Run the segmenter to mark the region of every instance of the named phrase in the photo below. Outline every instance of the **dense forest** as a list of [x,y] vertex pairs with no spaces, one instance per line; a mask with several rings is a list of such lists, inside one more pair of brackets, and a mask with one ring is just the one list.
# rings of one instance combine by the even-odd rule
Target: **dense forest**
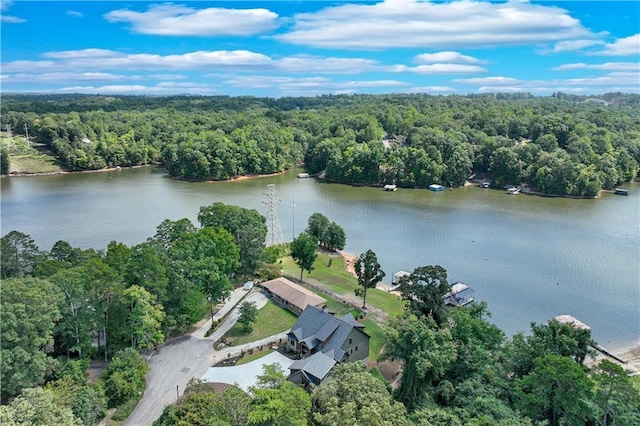
[[57,95],[3,95],[1,126],[9,125],[17,134],[27,128],[36,142],[45,146],[71,171],[161,163],[172,177],[189,180],[223,180],[242,175],[272,174],[304,164],[309,172],[339,183],[375,185],[394,183],[402,187],[426,187],[433,183],[459,187],[473,174],[489,179],[497,186],[528,184],[532,190],[550,194],[591,196],[637,176],[640,162],[640,99],[639,95],[609,94],[593,98],[557,93],[550,97],[536,97],[526,94],[496,94],[459,96],[399,95],[344,95],[309,98],[195,97],[188,96],[158,97]]
[[[65,241],[57,241],[49,251],[40,250],[30,236],[14,230],[1,237],[2,294],[0,312],[2,322],[0,423],[8,425],[95,425],[104,417],[107,408],[118,408],[111,420],[124,420],[134,410],[145,390],[148,367],[139,350],[161,344],[170,336],[179,335],[208,314],[211,304],[222,300],[231,288],[231,276],[240,284],[247,277],[269,279],[279,275],[278,258],[283,255],[283,247],[265,247],[266,221],[257,211],[218,203],[200,208],[197,226],[187,219],[162,221],[148,241],[129,247],[113,240],[105,250],[75,248]],[[456,309],[446,308],[443,297],[450,289],[446,270],[438,265],[417,267],[403,282],[401,297],[405,301],[403,313],[384,324],[383,350],[377,364],[367,371],[365,364],[347,363],[336,366],[326,384],[305,389],[290,382],[277,364],[266,365],[256,384],[246,392],[232,386],[219,393],[207,383],[192,380],[179,404],[166,407],[156,425],[416,425],[483,426],[640,425],[640,391],[621,366],[605,359],[596,364],[589,361],[594,353],[590,330],[552,319],[545,324],[531,324],[531,331],[510,337],[489,321],[490,313],[485,301]],[[313,259],[318,246],[341,248],[346,238],[341,227],[317,212],[308,219],[309,228],[296,239],[310,238]],[[88,381],[87,370],[91,360],[111,361],[97,380]],[[361,254],[361,261],[377,265],[374,253]],[[357,276],[362,286],[380,271]],[[289,252],[295,260],[307,257],[296,253],[293,242]]]

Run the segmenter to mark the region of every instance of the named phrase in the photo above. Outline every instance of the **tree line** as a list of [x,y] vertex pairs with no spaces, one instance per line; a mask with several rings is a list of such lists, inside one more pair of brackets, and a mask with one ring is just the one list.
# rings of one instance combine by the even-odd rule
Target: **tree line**
[[[180,405],[166,407],[162,415],[154,424],[159,426],[219,424],[224,425],[388,425],[412,426],[449,425],[559,426],[564,425],[636,425],[640,420],[640,391],[621,366],[605,359],[596,364],[586,364],[594,351],[590,330],[552,319],[545,324],[532,323],[529,335],[519,332],[508,340],[502,331],[488,320],[490,315],[485,302],[451,310],[444,305],[443,297],[450,289],[445,268],[437,265],[417,267],[404,281],[401,292],[406,304],[404,313],[386,325],[381,362],[369,371],[362,362],[336,365],[322,385],[304,390],[286,381],[284,373],[278,364],[266,365],[257,383],[246,393],[233,386],[217,393],[208,383],[191,382]],[[381,274],[373,253],[365,252],[359,258],[359,280],[362,286]],[[381,369],[390,370],[387,375],[396,378],[394,387],[384,379]]]
[[351,184],[380,185],[394,183],[402,187],[424,187],[436,183],[452,186],[462,185],[473,174],[484,176],[498,186],[526,184],[543,193],[566,195],[591,196],[637,176],[640,162],[640,109],[637,95],[609,94],[601,96],[610,104],[585,101],[589,98],[559,94],[549,97],[503,95],[434,96],[424,95],[346,95],[311,98],[187,97],[150,98],[130,96],[5,96],[1,107],[3,127],[8,124],[19,132],[26,124],[38,142],[45,145],[72,171],[109,167],[161,163],[171,177],[189,180],[226,180],[237,176],[276,173],[303,163],[311,174],[317,173],[332,181]]

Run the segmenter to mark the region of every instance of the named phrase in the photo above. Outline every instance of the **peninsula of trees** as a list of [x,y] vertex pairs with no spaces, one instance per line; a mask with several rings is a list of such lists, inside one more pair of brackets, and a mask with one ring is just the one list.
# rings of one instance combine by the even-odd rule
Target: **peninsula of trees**
[[[637,176],[640,162],[640,99],[639,95],[609,94],[594,98],[557,93],[550,97],[536,97],[526,94],[503,94],[456,96],[402,95],[344,95],[309,98],[195,97],[185,96],[153,97],[57,95],[5,95],[1,107],[3,131],[8,124],[16,136],[27,129],[34,142],[53,155],[69,170],[77,171],[160,163],[171,177],[188,180],[225,180],[239,176],[277,173],[303,163],[309,172],[339,183],[375,185],[394,183],[402,187],[424,187],[436,183],[452,186],[462,185],[474,173],[485,176],[498,186],[525,184],[542,193],[581,196],[591,196]],[[2,173],[9,171],[10,147],[2,146]]]

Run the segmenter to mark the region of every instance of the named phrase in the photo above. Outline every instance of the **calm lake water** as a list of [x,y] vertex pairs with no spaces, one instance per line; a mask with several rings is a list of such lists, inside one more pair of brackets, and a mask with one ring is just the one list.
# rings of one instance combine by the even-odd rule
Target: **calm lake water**
[[594,338],[609,350],[627,349],[640,340],[640,183],[624,186],[631,190],[628,197],[608,194],[597,200],[578,200],[521,195],[511,196],[502,191],[470,187],[441,192],[403,189],[390,193],[378,189],[324,183],[311,179],[296,179],[296,170],[277,176],[221,183],[189,183],[169,179],[160,168],[150,167],[121,171],[29,177],[1,178],[1,235],[15,229],[32,236],[42,250],[49,250],[56,241],[65,240],[77,247],[104,249],[112,239],[132,246],[153,235],[158,224],[165,219],[190,218],[195,224],[199,207],[218,201],[256,209],[267,216],[267,184],[276,183],[278,216],[284,240],[289,241],[305,228],[308,217],[317,211],[344,227],[347,237],[346,252],[358,254],[371,248],[377,255],[389,282],[393,273],[402,270],[410,271],[419,266],[438,264],[446,268],[451,282],[462,281],[474,287],[477,299],[487,301],[495,323],[509,334],[519,331],[528,332],[530,322],[545,322],[556,315],[570,314],[591,326]]

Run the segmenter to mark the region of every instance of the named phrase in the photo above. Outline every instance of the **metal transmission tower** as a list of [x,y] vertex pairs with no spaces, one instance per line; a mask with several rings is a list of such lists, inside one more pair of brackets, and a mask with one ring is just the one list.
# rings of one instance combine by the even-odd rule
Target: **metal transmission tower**
[[277,209],[276,202],[280,201],[282,200],[277,199],[276,184],[269,184],[267,193],[268,197],[268,201],[265,203],[269,206],[267,220],[269,228],[267,237],[268,245],[271,246],[284,243],[284,238],[280,226],[276,210]]

